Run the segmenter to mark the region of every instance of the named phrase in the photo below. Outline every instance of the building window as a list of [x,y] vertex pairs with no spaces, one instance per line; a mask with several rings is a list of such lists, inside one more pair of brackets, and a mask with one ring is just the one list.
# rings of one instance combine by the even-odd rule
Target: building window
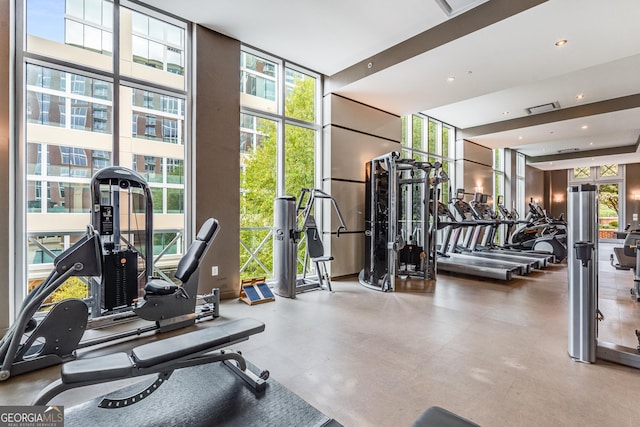
[[578,179],[586,179],[590,177],[591,175],[590,171],[590,167],[577,167],[573,169],[573,178]]
[[144,14],[132,11],[132,45],[133,61],[137,63],[169,72],[180,75],[184,75],[184,30],[179,27]]
[[609,164],[611,165],[606,165],[600,166],[599,175],[601,177],[617,177],[618,175],[618,165],[616,164]]

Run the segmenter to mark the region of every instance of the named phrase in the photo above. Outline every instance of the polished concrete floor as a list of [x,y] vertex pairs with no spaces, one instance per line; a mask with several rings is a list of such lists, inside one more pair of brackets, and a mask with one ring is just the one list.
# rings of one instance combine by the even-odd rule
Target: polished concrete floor
[[[439,405],[485,426],[640,426],[640,371],[602,361],[592,365],[572,361],[567,354],[567,284],[566,263],[506,283],[441,274],[435,282],[408,281],[400,285],[397,293],[381,293],[361,287],[355,279],[333,281],[334,292],[315,291],[301,294],[294,300],[279,298],[274,302],[252,306],[236,301],[224,301],[221,307],[221,318],[198,325],[205,328],[232,318],[252,317],[265,321],[266,331],[237,346],[256,365],[271,372],[271,376],[329,416],[348,426],[409,426],[428,406]],[[599,339],[636,348],[637,342],[634,331],[640,327],[640,305],[630,297],[631,272],[614,270],[608,263],[610,246],[600,245],[600,308],[606,319],[600,323]],[[14,378],[0,385],[0,404],[27,404],[60,370],[56,367]],[[88,394],[67,392],[56,403],[71,405]],[[114,350],[113,347],[80,353],[80,357]]]

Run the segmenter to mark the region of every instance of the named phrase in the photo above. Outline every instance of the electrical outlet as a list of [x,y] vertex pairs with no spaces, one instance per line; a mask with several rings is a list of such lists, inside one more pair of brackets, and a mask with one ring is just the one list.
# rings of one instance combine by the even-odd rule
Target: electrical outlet
[[211,272],[212,276],[217,276],[219,274],[218,271],[218,266],[212,266],[212,268]]

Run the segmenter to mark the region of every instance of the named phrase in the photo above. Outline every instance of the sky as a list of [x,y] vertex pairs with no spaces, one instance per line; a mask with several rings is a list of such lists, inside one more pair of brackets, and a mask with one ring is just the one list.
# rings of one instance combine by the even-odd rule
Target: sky
[[33,35],[59,42],[64,43],[64,24],[65,4],[65,0],[27,0],[27,33]]

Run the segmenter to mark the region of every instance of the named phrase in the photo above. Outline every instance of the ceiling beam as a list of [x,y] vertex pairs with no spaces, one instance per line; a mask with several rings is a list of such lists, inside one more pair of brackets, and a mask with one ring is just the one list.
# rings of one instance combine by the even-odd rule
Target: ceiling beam
[[522,117],[463,129],[458,129],[457,134],[457,139],[467,139],[479,136],[514,130],[561,121],[602,114],[636,108],[640,107],[640,93],[617,98],[571,107],[539,114]]
[[640,145],[640,134],[635,144],[622,146],[574,152],[532,157],[527,156],[527,164],[532,164],[566,160],[572,160],[582,158],[606,156],[623,154],[636,153]]
[[489,1],[402,42],[340,71],[326,79],[326,88],[327,92],[335,91],[347,85],[436,48],[450,42],[548,1],[549,0],[489,0]]

